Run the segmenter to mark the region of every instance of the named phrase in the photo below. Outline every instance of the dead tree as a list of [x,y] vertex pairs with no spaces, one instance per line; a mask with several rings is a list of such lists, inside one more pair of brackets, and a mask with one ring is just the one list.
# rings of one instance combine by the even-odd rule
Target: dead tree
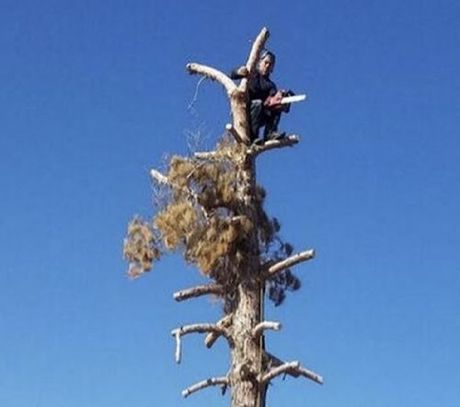
[[[175,301],[183,301],[206,295],[212,295],[221,299],[223,306],[223,317],[215,323],[201,323],[181,326],[171,332],[176,341],[176,362],[181,361],[181,344],[184,336],[194,333],[205,334],[204,344],[210,349],[219,337],[227,341],[231,354],[231,367],[226,375],[208,378],[189,387],[182,392],[184,397],[210,386],[219,386],[224,390],[231,389],[231,407],[260,407],[265,405],[265,397],[268,384],[277,377],[286,374],[296,378],[302,376],[320,384],[324,383],[321,376],[301,366],[298,361],[286,362],[266,351],[264,343],[264,332],[269,329],[279,331],[281,323],[264,320],[264,290],[277,306],[281,303],[287,290],[297,290],[301,283],[290,270],[294,265],[313,259],[315,255],[313,248],[293,255],[292,246],[279,239],[279,222],[274,218],[270,218],[263,209],[265,190],[256,184],[256,156],[268,151],[295,145],[300,141],[296,135],[290,135],[280,140],[271,140],[262,145],[250,145],[247,80],[243,78],[238,85],[222,72],[214,68],[191,62],[186,67],[188,72],[216,81],[224,87],[229,98],[233,121],[226,125],[227,136],[219,143],[214,151],[196,153],[190,157],[172,157],[166,173],[151,169],[151,177],[163,194],[163,201],[152,222],[135,219],[130,223],[125,241],[124,254],[130,264],[129,275],[136,276],[150,270],[154,261],[167,251],[180,250],[187,262],[195,265],[208,280],[205,284],[179,291],[174,294]],[[255,71],[259,55],[270,34],[265,27],[254,40],[246,65],[249,75]]]

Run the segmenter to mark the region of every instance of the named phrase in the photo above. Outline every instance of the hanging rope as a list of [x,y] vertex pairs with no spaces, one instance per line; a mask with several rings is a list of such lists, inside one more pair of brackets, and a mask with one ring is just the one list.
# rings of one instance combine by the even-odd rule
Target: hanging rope
[[206,78],[207,77],[203,77],[205,76],[201,77],[196,86],[194,95],[192,100],[189,105],[188,104],[187,110],[191,110],[196,102],[197,100],[199,88],[201,84]]

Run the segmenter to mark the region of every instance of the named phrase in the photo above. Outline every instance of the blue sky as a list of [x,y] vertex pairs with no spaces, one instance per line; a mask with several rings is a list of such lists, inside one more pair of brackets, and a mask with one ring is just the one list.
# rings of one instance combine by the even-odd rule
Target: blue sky
[[220,306],[202,298],[182,305],[172,301],[172,292],[203,280],[195,270],[185,267],[178,255],[163,259],[150,274],[134,282],[127,279],[121,253],[126,224],[133,214],[151,216],[153,196],[147,170],[165,165],[165,154],[187,153],[187,133],[202,133],[205,148],[212,146],[228,120],[228,106],[222,88],[204,81],[193,108],[188,110],[198,79],[187,75],[183,66],[191,60],[228,70],[244,61],[254,37],[265,24],[273,33],[268,44],[278,57],[274,79],[279,86],[309,93],[309,102],[295,105],[281,123],[282,129],[302,135],[298,147],[261,156],[257,174],[268,192],[267,210],[282,221],[282,234],[299,250],[316,247],[318,258],[295,269],[303,282],[302,290],[289,296],[282,307],[266,309],[269,318],[283,321],[283,331],[266,336],[269,350],[287,360],[298,359],[325,377],[324,387],[300,380],[277,380],[269,391],[269,405],[330,407],[334,406],[455,407],[460,404],[460,299],[458,210],[459,202],[460,59],[458,54],[460,5],[454,1],[336,1],[168,2],[130,1],[93,2],[2,0],[0,7],[0,248],[0,405],[7,407],[142,406],[227,406],[229,400],[211,388],[183,401],[179,392],[191,383],[227,372],[228,362],[224,343],[205,351],[200,337],[186,339],[182,366],[175,366],[170,329],[185,323],[217,320]]

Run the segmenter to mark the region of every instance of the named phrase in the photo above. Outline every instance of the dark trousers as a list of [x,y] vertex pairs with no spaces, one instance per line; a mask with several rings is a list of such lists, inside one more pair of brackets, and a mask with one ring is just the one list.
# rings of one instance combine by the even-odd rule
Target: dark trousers
[[252,100],[250,106],[251,138],[251,142],[259,137],[259,132],[261,127],[264,127],[264,139],[268,137],[266,136],[272,132],[277,131],[281,115],[281,112],[274,112],[269,110],[264,107],[262,100]]

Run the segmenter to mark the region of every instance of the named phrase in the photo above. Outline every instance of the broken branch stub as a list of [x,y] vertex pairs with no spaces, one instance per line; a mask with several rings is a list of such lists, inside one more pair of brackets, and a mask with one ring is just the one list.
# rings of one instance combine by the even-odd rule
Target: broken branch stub
[[270,330],[279,331],[281,328],[281,323],[277,322],[269,321],[263,321],[258,324],[255,327],[252,332],[253,337],[256,338],[263,334],[264,331],[270,329]]
[[274,264],[269,267],[262,276],[262,279],[270,279],[278,273],[283,271],[299,263],[310,260],[314,258],[316,254],[314,248],[306,251],[298,253]]

